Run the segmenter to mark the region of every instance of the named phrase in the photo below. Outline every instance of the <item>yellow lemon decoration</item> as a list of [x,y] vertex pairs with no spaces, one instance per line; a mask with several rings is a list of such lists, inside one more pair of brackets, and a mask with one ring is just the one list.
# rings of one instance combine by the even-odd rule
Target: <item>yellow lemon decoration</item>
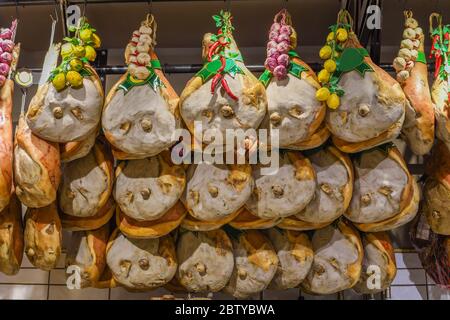
[[326,40],[328,42],[333,41],[335,36],[334,32],[330,32],[327,37]]
[[80,35],[80,39],[84,42],[90,41],[93,33],[92,32],[90,29],[85,29],[81,31],[79,37]]
[[320,49],[319,54],[320,58],[324,60],[325,60],[330,58],[332,53],[332,48],[330,46],[326,45]]
[[83,83],[83,79],[81,75],[76,71],[69,71],[67,74],[67,80],[72,87],[80,87]]
[[59,73],[52,79],[52,83],[56,90],[59,91],[63,90],[66,86],[66,78],[64,73]]
[[332,109],[337,109],[340,103],[340,100],[338,95],[334,93],[330,95],[327,100],[327,106]]
[[329,59],[325,61],[324,65],[324,69],[328,71],[329,73],[333,73],[336,69],[336,62],[333,60],[331,59]]
[[79,58],[80,58],[84,57],[85,53],[85,48],[83,46],[79,45],[77,46],[75,46],[74,51],[75,56]]
[[72,59],[69,64],[72,70],[76,71],[80,71],[82,69],[83,65],[82,61],[78,59]]
[[347,40],[348,38],[348,32],[343,28],[339,28],[336,32],[336,37],[338,41],[343,42]]
[[330,78],[330,73],[326,70],[324,69],[319,72],[318,77],[319,82],[323,83],[327,83],[328,82]]
[[96,59],[96,55],[97,55],[95,50],[91,45],[90,47],[89,45],[85,47],[85,57],[90,61],[94,61]]
[[316,99],[319,101],[327,101],[330,95],[330,92],[328,88],[324,87],[323,87],[316,91]]
[[75,46],[70,43],[66,43],[61,46],[61,55],[63,58],[70,55],[73,51]]
[[99,36],[98,35],[94,33],[95,34],[92,34],[93,47],[97,49],[100,48],[101,44],[101,40]]

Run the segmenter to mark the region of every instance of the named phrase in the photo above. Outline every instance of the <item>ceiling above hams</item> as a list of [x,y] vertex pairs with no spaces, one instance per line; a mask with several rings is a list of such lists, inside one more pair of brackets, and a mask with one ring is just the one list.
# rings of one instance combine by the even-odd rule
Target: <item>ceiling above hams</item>
[[[276,12],[284,6],[288,8],[294,19],[294,24],[299,34],[299,45],[320,45],[327,30],[327,26],[334,23],[340,4],[340,0],[260,0],[232,0],[230,6],[234,17],[237,39],[240,46],[249,47],[264,46],[266,41],[266,33]],[[227,8],[227,1],[158,1],[151,4],[158,23],[158,37],[159,47],[195,47],[200,44],[202,33],[213,30],[213,22],[210,16],[221,9]],[[115,3],[105,4],[91,3],[87,3],[87,15],[102,37],[105,47],[112,48],[121,48],[127,42],[131,31],[134,30],[150,7],[147,3]],[[390,0],[383,2],[383,30],[382,34],[383,44],[389,45],[398,44],[402,30],[401,25],[403,20],[402,9],[412,8],[420,23],[425,25],[428,20],[428,14],[435,10],[443,12],[450,12],[450,1],[438,0]],[[26,50],[46,50],[50,24],[50,14],[54,11],[54,6],[34,6],[19,6],[18,10],[21,21],[18,37]],[[0,24],[8,24],[11,17],[16,16],[16,7],[0,7]]]

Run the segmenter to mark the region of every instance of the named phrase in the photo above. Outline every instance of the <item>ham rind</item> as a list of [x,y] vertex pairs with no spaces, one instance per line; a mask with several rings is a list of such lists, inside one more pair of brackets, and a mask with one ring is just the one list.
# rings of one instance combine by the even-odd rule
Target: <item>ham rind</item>
[[24,247],[24,243],[22,219],[22,214],[21,205],[16,196],[12,193],[11,200],[7,206],[0,212],[0,271],[7,275],[14,275],[19,272],[22,261]]
[[32,133],[27,124],[23,114],[21,114],[16,130],[14,148],[14,178],[17,195],[21,202],[28,207],[35,208],[45,207],[55,201],[61,176],[59,146],[57,143],[48,142],[38,137]]
[[182,195],[186,182],[185,172],[182,167],[173,165],[161,155],[158,156],[142,159],[122,161],[116,169],[116,179],[113,193],[114,197],[122,212],[135,220],[144,221],[156,220],[163,216],[170,208],[172,208]]
[[25,252],[30,262],[35,266],[43,270],[50,270],[56,267],[61,253],[62,243],[62,228],[60,219],[58,213],[56,203],[52,203],[48,206],[40,208],[29,208],[26,213],[24,220],[25,224],[24,240],[25,244]]
[[450,156],[450,152],[443,142],[439,142],[433,149],[430,161],[427,165],[427,171],[428,176],[425,183],[423,191],[425,203],[425,213],[429,224],[434,233],[450,236]]
[[[376,233],[370,233],[362,234],[362,240],[364,251],[364,259],[363,259],[361,275],[357,284],[352,288],[357,292],[363,294],[375,294],[386,290],[391,284],[395,277],[397,269],[393,246],[388,233],[384,232],[380,232]],[[379,276],[380,277],[369,277],[379,270],[381,272],[374,275]]]
[[[81,278],[80,285],[81,288],[96,286],[106,266],[106,248],[110,233],[110,228],[107,224],[98,229],[87,231],[79,231],[73,232],[68,246],[65,264],[66,268],[71,267],[76,269],[70,272],[78,272]],[[71,273],[66,273],[69,278]]]
[[301,288],[308,293],[321,294],[332,294],[352,287],[356,284],[360,277],[362,267],[363,253],[363,249],[360,237],[358,231],[347,220],[341,219],[337,223],[315,231],[312,240],[312,245],[314,253],[314,259],[313,264],[309,273],[305,280],[301,283]]
[[13,137],[12,114],[13,102],[14,82],[8,78],[4,85],[0,89],[0,211],[6,208],[10,200],[13,177]]
[[260,231],[254,230],[249,230],[242,233],[237,237],[232,239],[235,261],[235,266],[229,282],[223,291],[237,298],[248,298],[266,289],[274,277],[277,270],[279,261],[276,253],[271,243]]
[[190,292],[216,292],[222,290],[228,282],[231,276],[234,266],[233,250],[231,241],[225,232],[219,229],[219,230],[203,232],[195,232],[189,231],[180,233],[177,246],[177,258],[179,265],[176,275],[177,280]]
[[171,236],[166,236],[154,239],[136,239],[128,238],[116,230],[108,243],[106,257],[107,264],[116,282],[125,287],[130,289],[145,290],[156,288],[167,284],[175,275],[178,265],[175,250],[175,245]]

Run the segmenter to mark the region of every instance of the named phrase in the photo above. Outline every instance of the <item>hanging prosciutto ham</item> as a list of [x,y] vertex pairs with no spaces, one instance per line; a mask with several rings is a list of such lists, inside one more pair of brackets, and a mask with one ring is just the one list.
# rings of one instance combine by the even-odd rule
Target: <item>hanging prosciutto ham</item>
[[347,11],[341,10],[338,15],[338,22],[330,27],[331,31],[327,37],[326,45],[320,49],[319,55],[324,61],[324,68],[318,74],[318,79],[323,87],[316,92],[316,98],[320,101],[326,101],[328,108],[326,119],[327,127],[331,131],[334,143],[342,152],[353,153],[368,149],[394,139],[399,135],[404,121],[405,115],[406,98],[399,84],[389,74],[373,63],[366,49],[362,47],[351,27],[352,19]]
[[116,158],[121,159],[138,159],[156,155],[169,147],[177,141],[174,132],[180,125],[178,105],[178,96],[162,72],[160,62],[154,51],[156,43],[156,33],[157,25],[153,15],[148,15],[138,30],[134,31],[130,42],[127,46],[125,52],[125,59],[128,66],[128,70],[111,89],[106,99],[102,117],[102,124],[105,135],[108,140],[114,147],[113,151]]
[[328,130],[322,130],[320,126],[325,117],[326,107],[325,102],[316,100],[316,92],[320,87],[315,74],[309,66],[301,60],[296,51],[297,45],[297,34],[292,25],[291,15],[283,8],[275,17],[269,33],[269,40],[267,44],[267,58],[265,62],[265,72],[258,78],[266,87],[268,106],[269,128],[279,130],[279,147],[290,149],[306,149],[316,147],[325,141],[329,136]]
[[104,97],[102,85],[99,76],[89,63],[95,60],[96,56],[95,49],[100,47],[100,39],[93,28],[88,23],[86,18],[82,17],[78,27],[74,28],[75,37],[67,38],[61,48],[62,63],[53,70],[48,81],[41,85],[32,100],[26,115],[27,124],[35,135],[49,141],[63,143],[71,141],[82,141],[97,129],[99,124]]
[[374,232],[390,230],[405,224],[413,219],[417,213],[419,200],[419,189],[417,183],[414,178],[410,173],[398,149],[394,145],[389,144],[365,151],[353,157],[353,164],[355,172],[355,178],[353,196],[349,207],[344,215],[353,222],[358,229],[365,232]]
[[0,112],[1,116],[0,127],[0,211],[6,208],[10,200],[12,187],[13,175],[13,132],[12,115],[13,105],[14,83],[10,78],[11,73],[15,70],[17,65],[20,51],[20,44],[15,45],[14,40],[18,21],[14,20],[10,28],[2,28],[0,31]]
[[[444,142],[446,146],[450,149],[450,122],[449,120],[450,116],[449,112],[450,104],[449,73],[449,52],[448,45],[450,37],[450,25],[443,25],[441,15],[433,12],[430,16],[430,31],[432,39],[430,58],[434,58],[435,65],[434,80],[431,90],[431,95],[435,110],[434,108],[436,123],[436,137],[440,140]],[[433,24],[437,21],[437,25]]]
[[267,101],[264,87],[252,73],[246,68],[241,54],[232,35],[234,28],[231,22],[232,18],[230,12],[221,12],[213,17],[219,29],[216,34],[206,33],[203,39],[203,52],[204,66],[187,84],[180,97],[180,112],[189,130],[194,134],[194,122],[201,123],[202,128],[201,133],[203,137],[195,136],[197,140],[202,139],[202,143],[209,144],[218,133],[225,137],[225,129],[256,129],[263,119],[267,108]]
[[407,99],[405,120],[402,131],[411,150],[418,155],[423,155],[429,152],[434,142],[434,112],[428,82],[428,73],[424,49],[424,34],[416,19],[414,19],[412,11],[404,11],[405,19],[403,37],[400,49],[397,56],[393,62],[393,66],[397,74],[397,79],[401,85]]

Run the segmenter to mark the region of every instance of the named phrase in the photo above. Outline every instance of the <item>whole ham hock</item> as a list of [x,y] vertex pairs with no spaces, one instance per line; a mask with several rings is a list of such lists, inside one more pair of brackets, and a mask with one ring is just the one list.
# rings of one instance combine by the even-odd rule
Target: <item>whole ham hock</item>
[[397,148],[391,144],[387,144],[356,154],[353,158],[353,163],[355,174],[354,190],[350,206],[344,215],[355,224],[358,229],[364,232],[376,232],[390,230],[405,224],[413,219],[417,213],[420,195],[419,188],[415,179],[410,173],[402,156]]
[[[362,234],[362,242],[364,249],[364,255],[361,274],[359,281],[352,289],[361,294],[374,294],[385,290],[390,286],[396,275],[397,267],[392,243],[388,233],[384,232],[377,232],[375,233],[368,233]],[[371,275],[375,275],[375,277],[370,277]]]
[[15,19],[9,28],[2,28],[2,36],[0,39],[1,58],[0,63],[0,112],[1,116],[0,133],[0,211],[4,210],[8,205],[10,201],[13,181],[13,124],[12,119],[14,91],[14,82],[11,78],[11,74],[15,71],[18,63],[20,52],[20,43],[16,44],[14,42],[18,23]]
[[28,207],[37,208],[48,206],[56,200],[58,187],[61,179],[60,158],[60,152],[58,143],[48,142],[34,135],[29,128],[23,115],[21,113],[15,135],[14,152],[14,178],[16,189],[16,193],[21,202]]
[[439,141],[435,146],[432,151],[429,161],[427,161],[426,170],[427,175],[423,189],[424,201],[424,213],[428,220],[429,225],[434,233],[442,235],[450,235],[450,166],[450,151],[443,142]]
[[94,61],[96,57],[95,48],[100,48],[100,40],[94,29],[89,25],[86,18],[82,17],[78,26],[75,31],[75,37],[67,38],[61,48],[62,63],[53,70],[48,81],[39,87],[37,92],[31,101],[26,116],[27,124],[34,134],[48,141],[63,143],[74,141],[81,141],[97,130],[100,120],[104,97],[101,81],[95,70],[90,66],[89,61]]
[[[96,287],[98,282],[106,267],[106,247],[109,239],[110,231],[109,223],[105,225],[96,230],[76,231],[72,232],[71,238],[67,250],[65,262],[66,269],[70,268],[74,270],[68,270],[66,271],[77,272],[80,280],[79,284],[80,288],[91,287]],[[71,272],[67,272],[68,277]]]
[[14,193],[12,193],[10,202],[0,213],[0,271],[7,275],[14,275],[19,272],[22,261],[24,246],[24,240],[21,205]]
[[316,294],[332,294],[353,287],[359,280],[362,268],[363,254],[363,248],[359,233],[351,224],[351,223],[343,218],[341,218],[331,225],[315,231],[312,240],[312,246],[314,253],[314,260],[310,272],[301,284],[301,288],[306,292]]
[[268,121],[270,130],[278,129],[279,144],[280,148],[303,150],[316,147],[329,138],[329,130],[320,126],[325,117],[326,109],[325,102],[316,100],[316,91],[321,88],[316,76],[311,67],[301,60],[296,51],[297,45],[297,34],[292,25],[291,15],[284,8],[275,17],[269,32],[269,40],[267,44],[267,58],[264,65],[266,69],[259,79],[265,85],[268,103]]
[[334,144],[343,152],[352,153],[368,149],[392,140],[399,135],[404,121],[405,115],[406,98],[398,82],[371,60],[366,49],[362,47],[351,27],[352,20],[347,10],[341,10],[338,15],[338,22],[330,27],[331,31],[327,37],[326,45],[320,49],[319,56],[325,61],[323,70],[318,73],[318,79],[323,87],[316,92],[316,98],[320,101],[326,101],[328,108],[326,119],[327,128],[331,131]]
[[[264,86],[258,80],[245,66],[240,52],[232,35],[234,28],[231,23],[232,18],[230,13],[221,11],[219,15],[212,16],[218,28],[217,34],[206,33],[203,38],[203,50],[202,57],[204,61],[204,66],[187,84],[180,97],[180,113],[187,127],[197,140],[205,144],[210,144],[217,133],[225,137],[225,129],[257,129],[266,114],[267,102]],[[197,127],[201,124],[201,130]]]
[[316,183],[316,178],[313,167],[308,159],[303,156],[300,152],[294,151],[285,152],[281,151],[279,155],[279,167],[269,174],[266,175],[262,170],[266,165],[259,164],[254,167],[252,173],[255,184],[252,195],[248,200],[245,207],[253,214],[262,219],[270,219],[287,217],[298,213],[306,207],[309,202],[313,199]]
[[157,25],[153,15],[148,15],[146,20],[142,22],[139,29],[133,32],[132,38],[125,51],[125,60],[128,66],[128,70],[111,89],[106,99],[102,116],[102,125],[106,137],[113,146],[114,156],[118,159],[136,159],[154,156],[173,145],[178,137],[174,137],[174,131],[180,127],[180,117],[178,107],[178,96],[164,75],[161,69],[161,64],[154,51],[156,43],[156,33]]
[[104,138],[99,138],[91,151],[84,157],[64,164],[62,180],[60,185],[58,198],[59,206],[62,212],[61,219],[64,228],[72,230],[83,230],[96,229],[107,223],[114,213],[115,204],[111,197],[113,182],[113,159],[109,147]]
[[254,183],[251,174],[251,166],[248,164],[230,165],[203,162],[199,164],[191,164],[187,170],[187,184],[183,195],[182,200],[189,212],[182,225],[186,229],[194,231],[204,231],[217,229],[234,219],[242,210],[242,208],[250,196],[253,188]]
[[203,232],[196,232],[181,230],[179,232],[177,243],[177,258],[179,266],[176,275],[177,281],[190,292],[217,292],[223,289],[230,279],[234,266],[234,260],[232,243],[225,231],[220,229],[216,230]]
[[401,85],[407,99],[405,120],[402,131],[411,150],[418,155],[423,155],[429,152],[434,142],[434,109],[428,84],[428,75],[427,64],[424,51],[424,34],[416,19],[414,19],[412,11],[408,10],[404,11],[405,19],[403,37],[400,49],[397,56],[393,62],[393,66],[397,74],[397,79]]
[[128,289],[135,290],[148,290],[163,286],[171,280],[175,275],[178,266],[177,261],[174,242],[171,236],[165,236],[153,239],[138,239],[128,238],[116,229],[111,236],[107,246],[106,255],[107,264],[112,273],[114,280],[119,284]]
[[305,278],[309,272],[313,262],[314,255],[311,242],[307,234],[305,233],[295,231],[283,230],[276,228],[270,228],[264,232],[267,235],[275,249],[279,260],[279,264],[276,273],[269,286],[268,289],[277,290],[284,290],[297,287]]
[[47,206],[40,208],[28,208],[24,218],[25,224],[24,240],[25,246],[25,252],[30,262],[35,266],[43,270],[50,270],[56,267],[61,254],[62,242],[62,225],[58,213],[57,204],[54,202]]
[[266,289],[271,282],[277,271],[279,260],[276,252],[268,238],[264,234],[256,230],[239,231],[230,229],[227,232],[232,240],[235,260],[235,265],[229,282],[223,291],[237,298],[243,299],[248,298]]

